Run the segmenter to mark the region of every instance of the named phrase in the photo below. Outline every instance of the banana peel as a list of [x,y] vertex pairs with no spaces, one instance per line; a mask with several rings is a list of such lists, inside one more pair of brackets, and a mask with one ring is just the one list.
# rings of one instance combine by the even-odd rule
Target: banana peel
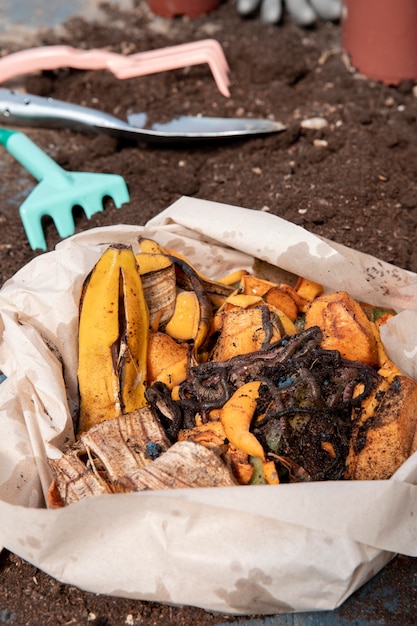
[[149,323],[152,328],[157,329],[167,323],[173,315],[175,309],[177,290],[175,270],[173,262],[166,255],[159,253],[150,253],[143,252],[136,254],[136,261],[138,265],[138,270],[141,277],[145,299],[148,307],[149,315]]
[[153,272],[172,266],[172,262],[166,255],[161,253],[140,252],[136,254],[136,260],[138,264],[139,272],[141,276]]
[[[201,282],[215,309],[220,306],[224,300],[234,289],[234,284],[239,282],[242,276],[248,274],[247,270],[237,270],[222,277],[217,280],[211,279],[193,266],[185,256],[177,251],[170,248],[165,248],[153,240],[148,238],[140,238],[139,243],[140,244],[141,254],[156,254],[163,255],[170,260],[175,259],[185,264],[197,275]],[[177,276],[178,287],[185,289],[192,290],[192,285],[187,274],[182,273]]]
[[199,360],[199,351],[204,344],[210,331],[213,312],[211,301],[203,284],[197,272],[192,266],[182,259],[172,256],[171,258],[175,265],[177,279],[177,283],[185,277],[189,283],[193,293],[195,312],[196,322],[192,337],[193,355],[196,362]]
[[137,267],[135,256],[131,248],[119,246],[109,246],[101,256],[84,284],[80,305],[78,378],[80,401],[80,412],[79,433],[87,430],[97,423],[128,413],[144,406],[146,402],[144,394],[147,374],[147,353],[149,317],[141,280]]
[[152,463],[136,470],[121,478],[115,483],[116,490],[120,492],[159,490],[181,488],[236,486],[237,482],[232,472],[214,451],[193,441],[176,441],[165,453],[161,455]]
[[199,332],[200,312],[200,303],[194,291],[180,291],[176,297],[175,306],[173,314],[164,329],[167,335],[178,341],[190,341],[195,340]]
[[159,244],[154,240],[150,238],[144,237],[140,237],[138,241],[141,253],[156,254],[160,254],[165,255],[166,253],[164,247]]
[[265,461],[264,450],[257,438],[249,430],[249,428],[255,412],[259,395],[260,381],[250,381],[237,389],[231,397],[224,405],[220,413],[220,417],[224,430],[226,436],[232,445],[251,456],[258,457]]

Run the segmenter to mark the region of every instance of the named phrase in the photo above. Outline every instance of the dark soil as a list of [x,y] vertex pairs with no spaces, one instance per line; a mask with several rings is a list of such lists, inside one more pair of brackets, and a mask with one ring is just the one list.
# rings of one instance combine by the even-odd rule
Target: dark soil
[[[132,202],[118,210],[110,202],[89,220],[77,213],[76,232],[100,225],[123,223],[142,224],[183,195],[192,196],[271,212],[317,233],[417,272],[417,254],[414,236],[417,219],[417,95],[410,82],[392,88],[363,78],[353,73],[341,48],[340,25],[320,23],[310,30],[303,30],[287,19],[279,26],[265,26],[255,19],[242,20],[237,14],[234,0],[227,0],[215,13],[195,19],[160,20],[151,15],[142,1],[133,12],[122,13],[110,5],[106,9],[108,20],[98,25],[73,18],[59,34],[47,30],[40,35],[39,44],[63,43],[82,48],[105,47],[118,52],[130,53],[211,37],[220,40],[231,68],[231,98],[222,97],[206,64],[121,82],[105,71],[88,72],[65,69],[18,79],[2,86],[15,86],[30,92],[92,106],[123,118],[128,109],[147,112],[151,120],[164,121],[183,113],[229,116],[273,117],[288,126],[286,132],[252,140],[194,145],[159,146],[133,143],[65,130],[28,129],[27,133],[65,169],[117,173],[123,175],[129,187]],[[211,614],[192,608],[174,608],[156,604],[96,596],[59,583],[5,550],[0,557],[1,586],[0,624],[94,624],[104,626],[124,624],[212,624],[239,619]],[[1,283],[39,253],[30,249],[17,209],[35,182],[4,150],[1,158],[0,219]],[[387,567],[386,585],[394,580],[400,592],[408,594],[407,607],[416,603],[415,560],[400,557]],[[356,612],[350,619],[370,619],[375,623],[408,623],[405,618],[386,622],[387,603],[379,603],[374,614],[362,613],[357,596]],[[327,119],[328,125],[320,130],[304,130],[300,121],[317,116]],[[60,240],[51,222],[44,224],[49,250]],[[2,55],[18,49],[11,41],[0,49]],[[342,608],[345,620],[349,610]]]

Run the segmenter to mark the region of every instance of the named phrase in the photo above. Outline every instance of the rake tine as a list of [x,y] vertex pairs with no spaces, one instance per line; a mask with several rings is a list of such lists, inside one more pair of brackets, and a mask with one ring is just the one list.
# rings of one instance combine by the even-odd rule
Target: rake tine
[[40,249],[46,251],[47,247],[45,238],[41,222],[33,222],[30,218],[25,212],[24,208],[24,204],[22,204],[20,211],[22,222],[30,245],[32,249]]
[[[21,218],[29,243],[33,249],[38,249],[47,250],[46,242],[42,226],[42,218],[46,216],[50,217],[53,221],[60,237],[65,238],[75,233],[75,225],[72,210],[73,206],[63,193],[61,198],[57,197],[56,190],[49,188],[42,183],[35,188],[22,204],[19,210]],[[59,214],[56,210],[57,205],[59,205]],[[50,199],[44,197],[50,195]]]
[[111,192],[109,190],[108,196],[111,197],[116,207],[117,208],[121,208],[122,205],[129,202],[130,198],[124,179],[122,177],[118,177],[118,182],[117,179],[113,179],[114,184],[113,184]]
[[103,211],[104,208],[103,203],[106,198],[111,198],[116,208],[120,208],[123,204],[127,203],[130,199],[126,184],[122,177],[114,174],[89,173],[85,172],[66,172],[73,184],[78,190],[76,198],[76,204],[82,208],[87,218],[91,218],[93,214]]
[[104,207],[103,202],[104,197],[99,196],[92,198],[82,198],[78,204],[82,209],[87,218],[89,219],[95,214],[103,211]]

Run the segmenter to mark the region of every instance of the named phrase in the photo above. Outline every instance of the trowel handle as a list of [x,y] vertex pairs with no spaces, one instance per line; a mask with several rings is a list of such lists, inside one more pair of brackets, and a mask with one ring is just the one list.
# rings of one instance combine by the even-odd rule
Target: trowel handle
[[127,133],[134,134],[135,130],[131,130],[130,125],[118,118],[96,109],[52,98],[20,93],[12,90],[0,88],[0,123],[17,127],[44,128],[63,128],[92,133],[102,132],[112,135],[119,136],[120,131]]
[[31,174],[39,181],[43,180],[47,177],[50,184],[60,187],[71,185],[71,178],[66,171],[62,168],[29,138],[23,132],[0,128],[0,142],[13,157]]

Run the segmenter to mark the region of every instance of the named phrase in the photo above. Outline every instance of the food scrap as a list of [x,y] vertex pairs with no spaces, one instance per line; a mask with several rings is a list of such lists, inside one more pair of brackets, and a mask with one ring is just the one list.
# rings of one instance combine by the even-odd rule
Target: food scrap
[[80,301],[78,375],[80,406],[76,440],[59,458],[49,461],[54,478],[48,496],[49,506],[64,506],[90,495],[169,488],[292,483],[311,481],[388,479],[417,447],[417,383],[399,370],[386,354],[378,329],[396,312],[356,301],[347,292],[324,293],[321,285],[302,277],[292,284],[261,278],[242,269],[214,281],[198,271],[180,252],[166,249],[151,239],[140,239],[140,252],[135,254],[130,246],[109,245],[85,280]]

